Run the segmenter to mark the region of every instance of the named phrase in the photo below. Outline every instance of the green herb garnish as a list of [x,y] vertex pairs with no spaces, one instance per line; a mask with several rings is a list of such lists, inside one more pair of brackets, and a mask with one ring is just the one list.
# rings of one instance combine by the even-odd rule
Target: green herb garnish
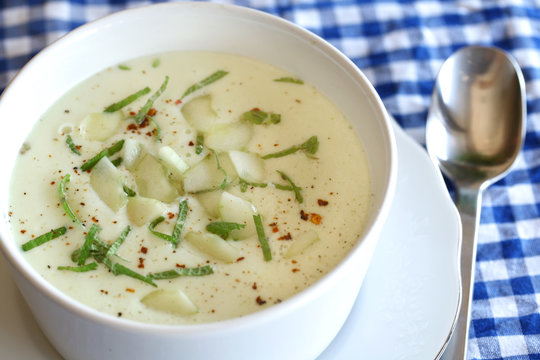
[[131,227],[128,225],[123,231],[117,239],[108,249],[106,253],[106,257],[111,257],[115,255],[119,248],[123,243],[131,230]]
[[218,70],[206,78],[195,84],[191,86],[185,91],[181,97],[181,99],[182,99],[200,89],[220,79],[226,75],[228,74],[228,71]]
[[111,161],[112,164],[116,167],[117,167],[122,163],[123,159],[122,157],[118,157],[112,160]]
[[202,134],[198,134],[196,138],[195,151],[196,154],[201,154],[204,148],[204,135]]
[[242,114],[242,118],[254,124],[259,125],[278,124],[281,120],[281,114],[269,113],[265,112],[257,108],[255,108]]
[[296,200],[300,203],[303,203],[303,197],[301,193],[301,188],[297,187],[290,177],[283,172],[279,170],[276,171],[281,175],[282,179],[283,179],[289,183],[292,188],[292,191],[294,191]]
[[209,275],[214,273],[212,266],[206,265],[206,266],[191,268],[177,268],[170,270],[157,273],[149,274],[147,277],[153,280],[158,280],[171,279],[183,276],[202,276]]
[[93,262],[85,265],[79,266],[58,266],[57,269],[60,270],[66,270],[76,272],[86,272],[94,270],[96,270],[98,266],[97,262]]
[[160,59],[158,58],[156,58],[152,63],[152,67],[155,68],[159,67],[160,63]]
[[136,192],[127,186],[125,185],[123,185],[123,190],[125,194],[129,197],[133,197],[137,195]]
[[145,276],[134,271],[119,263],[114,263],[108,258],[105,259],[107,260],[103,262],[115,276],[121,275],[125,275],[142,281],[152,286],[157,287],[157,286],[152,280],[152,279],[147,276]]
[[206,230],[223,238],[224,239],[226,239],[231,231],[235,230],[239,230],[245,227],[245,226],[246,225],[232,222],[211,222],[206,226]]
[[86,162],[81,166],[81,170],[86,171],[91,170],[102,158],[106,156],[109,157],[113,155],[121,150],[124,144],[124,140],[120,140],[110,147],[103,150],[95,156]]
[[73,141],[72,137],[68,134],[66,137],[66,143],[70,150],[74,153],[78,155],[82,155],[81,154],[78,147],[77,146]]
[[187,200],[183,199],[180,203],[179,207],[179,211],[176,223],[174,227],[171,235],[156,231],[155,227],[166,219],[162,216],[155,219],[149,224],[148,229],[152,234],[165,240],[169,242],[173,245],[173,248],[176,248],[180,240],[180,234],[183,228],[187,216],[188,208]]
[[159,89],[149,98],[145,104],[134,117],[135,122],[139,125],[143,122],[148,112],[152,107],[154,103],[157,99],[165,90],[167,86],[169,80],[169,76],[165,76],[165,78]]
[[28,251],[45,243],[58,237],[63,235],[67,232],[67,228],[65,227],[61,227],[50,231],[35,238],[27,242],[22,245],[22,250],[24,251]]
[[312,136],[302,144],[293,146],[289,148],[273,153],[262,156],[263,159],[276,158],[282,157],[287,155],[292,154],[298,151],[303,151],[306,155],[310,156],[314,154],[318,151],[319,144],[317,136]]
[[102,229],[94,223],[88,232],[85,236],[85,241],[80,249],[79,255],[77,263],[79,266],[84,265],[90,253],[91,248],[95,238],[97,237],[97,233]]
[[70,174],[66,174],[60,182],[58,190],[61,205],[64,210],[66,214],[71,220],[79,225],[83,228],[85,227],[81,220],[76,216],[69,205],[67,201],[67,192],[66,188],[67,184],[70,180]]
[[220,186],[223,191],[226,187],[228,179],[228,176],[226,170],[222,167],[217,154],[213,149],[210,149],[210,150],[214,156],[217,164],[217,169],[221,171],[224,176],[224,178]]
[[253,218],[255,225],[257,233],[258,239],[262,249],[265,261],[269,261],[273,258],[272,257],[271,251],[266,237],[264,231],[260,214],[256,214],[258,215],[253,215]]
[[109,113],[115,112],[130,104],[136,100],[140,97],[145,95],[151,91],[150,87],[146,87],[128,96],[122,100],[116,103],[114,103],[107,107],[104,111],[104,112]]
[[282,77],[280,78],[274,79],[275,82],[284,82],[291,83],[295,84],[302,85],[305,83],[300,79],[289,77]]
[[148,116],[146,117],[148,118],[150,123],[153,125],[155,132],[156,136],[156,140],[157,142],[161,141],[161,129],[159,125],[152,117]]
[[131,70],[131,67],[130,67],[126,65],[120,64],[122,65],[118,65],[118,68],[121,70],[128,71],[126,70]]

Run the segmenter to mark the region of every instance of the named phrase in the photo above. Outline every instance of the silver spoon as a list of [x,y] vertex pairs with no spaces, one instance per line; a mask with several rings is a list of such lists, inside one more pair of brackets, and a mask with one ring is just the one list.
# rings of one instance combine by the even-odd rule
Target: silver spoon
[[461,217],[462,225],[461,258],[461,305],[454,332],[441,359],[466,359],[470,317],[470,305],[472,298],[476,252],[477,227],[479,223],[482,193],[488,186],[505,176],[520,151],[525,133],[526,111],[525,85],[522,73],[516,61],[500,49],[490,47],[472,46],[460,49],[444,62],[435,83],[426,125],[426,145],[431,158],[454,183],[456,191],[456,205]]

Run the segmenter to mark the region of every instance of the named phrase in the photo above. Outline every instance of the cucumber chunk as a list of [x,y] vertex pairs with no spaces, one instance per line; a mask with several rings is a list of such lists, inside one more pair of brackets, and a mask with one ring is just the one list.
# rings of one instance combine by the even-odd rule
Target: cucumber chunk
[[80,125],[80,132],[83,137],[90,140],[104,141],[114,134],[115,134],[122,121],[124,120],[124,114],[120,111],[110,113],[98,112],[88,114],[82,121]]
[[209,148],[213,149],[218,152],[223,152],[231,150],[237,150],[245,148],[253,134],[253,125],[246,121],[237,121],[237,122],[222,124],[218,124],[210,128],[205,137],[205,145]]
[[[196,193],[201,191],[214,190],[220,188],[225,178],[222,170],[218,168],[218,164],[214,155],[212,154],[195,165],[183,174],[184,180],[184,191],[191,193]],[[227,184],[233,181],[238,177],[235,170],[227,153],[223,153],[218,155],[219,164],[227,175]]]
[[234,239],[238,240],[247,238],[256,235],[256,228],[252,216],[257,214],[257,209],[251,202],[234,195],[224,190],[220,199],[219,206],[219,210],[220,218],[224,221],[237,223],[245,225],[244,229],[240,229],[231,231],[230,236]]
[[194,197],[196,198],[204,209],[207,215],[213,218],[219,218],[219,213],[218,209],[220,200],[222,195],[223,190],[212,190],[214,191],[209,191],[197,193]]
[[160,311],[167,312],[184,316],[192,315],[198,313],[199,309],[183,291],[179,289],[161,289],[150,292],[141,299],[141,302],[148,307]]
[[297,236],[287,250],[284,256],[287,259],[293,258],[303,252],[311,246],[316,242],[319,241],[319,236],[317,232],[313,230],[310,230],[306,232]]
[[155,157],[150,154],[145,154],[133,172],[137,186],[138,192],[141,196],[156,199],[168,203],[174,201],[178,196],[178,190],[168,181],[167,171],[159,161]]
[[195,98],[191,100],[183,105],[181,111],[184,118],[188,123],[196,129],[203,132],[207,131],[214,125],[217,120],[217,114],[213,109],[211,105],[211,95],[204,95]]
[[239,177],[244,180],[248,182],[257,183],[263,183],[266,179],[266,171],[265,164],[264,160],[260,158],[257,154],[246,152],[234,150],[229,151],[229,156],[232,163]]
[[178,180],[182,179],[182,175],[189,167],[185,161],[177,154],[175,150],[168,146],[164,146],[159,149],[158,154],[158,158],[162,163],[169,171],[174,179]]
[[223,239],[219,236],[211,233],[189,231],[184,237],[184,239],[200,251],[226,263],[232,263],[238,259],[241,255],[240,250],[227,241]]
[[123,177],[121,173],[112,163],[107,157],[103,157],[92,169],[90,177],[90,183],[92,187],[96,192],[101,200],[112,210],[116,212],[124,206],[127,202],[128,198],[123,189]]
[[126,169],[130,170],[136,167],[141,157],[143,150],[143,145],[139,141],[132,139],[126,139],[122,148],[120,155],[122,158],[122,164]]
[[158,200],[150,198],[136,196],[129,199],[126,208],[128,218],[132,224],[138,226],[142,226],[158,217],[163,214],[166,210],[165,204]]

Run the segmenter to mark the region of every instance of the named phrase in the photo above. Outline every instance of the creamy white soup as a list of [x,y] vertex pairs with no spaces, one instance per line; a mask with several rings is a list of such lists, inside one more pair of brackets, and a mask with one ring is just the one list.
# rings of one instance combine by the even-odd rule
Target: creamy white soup
[[69,91],[39,119],[21,149],[11,184],[10,217],[14,235],[29,262],[47,281],[76,300],[112,316],[152,323],[183,324],[211,322],[242,316],[274,305],[305,289],[331,270],[348,252],[362,233],[371,198],[369,170],[361,142],[346,118],[323,94],[297,77],[271,65],[243,57],[207,52],[176,52],[132,60],[103,70]]

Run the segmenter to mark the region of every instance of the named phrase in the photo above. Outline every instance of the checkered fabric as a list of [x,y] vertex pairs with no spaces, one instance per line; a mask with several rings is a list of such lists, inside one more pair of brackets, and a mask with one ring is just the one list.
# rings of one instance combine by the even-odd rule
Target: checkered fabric
[[[469,351],[469,359],[504,359],[511,360],[540,359],[540,53],[540,2],[531,0],[438,0],[412,1],[400,0],[237,0],[224,2],[251,7],[283,17],[319,35],[337,47],[355,62],[373,83],[389,111],[413,138],[423,144],[425,121],[434,79],[443,61],[459,47],[475,44],[499,46],[513,55],[521,66],[526,80],[528,120],[525,144],[514,170],[504,179],[490,187],[484,194],[479,240]],[[0,88],[4,88],[17,71],[39,50],[68,31],[84,23],[115,11],[159,1],[94,0],[50,1],[31,0],[25,1],[1,0],[0,7]]]

